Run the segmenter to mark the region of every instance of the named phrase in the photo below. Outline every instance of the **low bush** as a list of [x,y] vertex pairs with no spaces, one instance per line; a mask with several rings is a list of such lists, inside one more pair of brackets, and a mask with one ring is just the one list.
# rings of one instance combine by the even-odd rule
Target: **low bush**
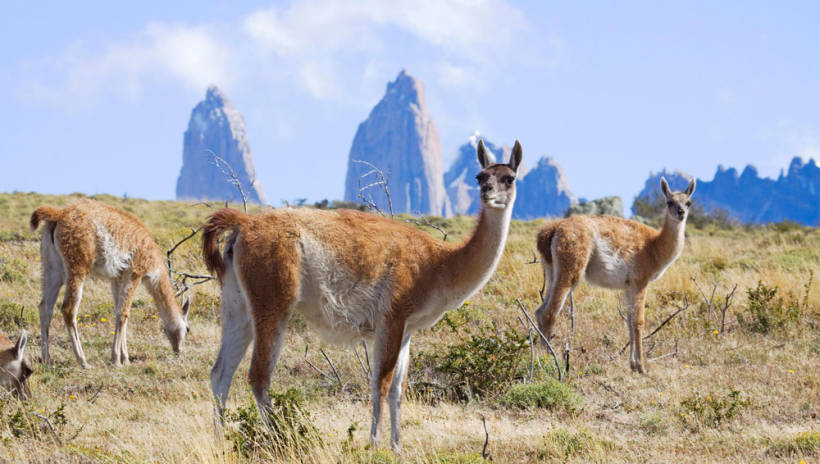
[[698,430],[703,426],[714,428],[732,420],[751,402],[746,398],[742,398],[740,391],[732,388],[727,395],[708,394],[705,397],[696,393],[680,402],[678,413],[681,421],[684,426],[692,430]]
[[281,394],[271,392],[272,410],[269,416],[270,424],[266,425],[259,414],[255,404],[251,403],[244,407],[240,407],[235,411],[226,413],[226,418],[229,423],[233,423],[234,428],[228,431],[227,438],[233,442],[234,450],[246,457],[256,456],[262,458],[273,456],[285,458],[305,456],[312,448],[323,445],[320,435],[309,414],[303,406],[303,396],[300,390],[292,388]]
[[563,410],[569,413],[579,412],[583,405],[583,401],[571,387],[555,379],[550,378],[542,382],[527,384],[519,384],[512,387],[504,397],[503,402],[507,407],[522,408],[541,408],[551,410]]
[[820,431],[809,431],[799,433],[786,439],[774,440],[769,440],[769,445],[767,451],[768,454],[779,458],[789,458],[815,456],[820,456]]

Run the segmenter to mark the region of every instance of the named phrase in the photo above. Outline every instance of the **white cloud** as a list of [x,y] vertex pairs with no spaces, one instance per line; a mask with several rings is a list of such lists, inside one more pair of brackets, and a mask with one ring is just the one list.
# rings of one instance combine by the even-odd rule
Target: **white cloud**
[[779,121],[774,127],[761,132],[762,138],[770,144],[775,154],[764,168],[765,174],[774,177],[778,171],[787,168],[792,158],[796,156],[801,157],[805,160],[812,158],[820,162],[820,138],[813,128],[788,120]]
[[[503,0],[336,0],[306,0],[251,12],[237,22],[216,28],[211,25],[173,25],[156,22],[148,24],[139,32],[122,40],[104,45],[79,41],[65,48],[59,55],[21,66],[16,79],[18,92],[23,98],[72,105],[90,105],[100,96],[116,95],[127,100],[137,101],[146,86],[169,81],[200,94],[210,82],[221,86],[266,84],[276,92],[300,90],[315,99],[356,106],[373,98],[375,85],[393,77],[402,68],[424,79],[433,79],[449,89],[470,92],[483,91],[513,63],[533,62],[531,44],[527,43],[528,24],[523,13]],[[556,50],[564,47],[560,38],[553,37],[543,46]]]
[[20,73],[21,79],[18,94],[27,99],[43,100],[66,104],[90,104],[94,98],[107,93],[113,93],[130,100],[137,100],[145,85],[152,81],[170,79],[178,82],[188,89],[200,91],[212,82],[226,82],[232,78],[232,52],[223,45],[204,27],[175,26],[151,22],[131,40],[112,44],[100,49],[80,41],[70,44],[59,56],[46,58],[25,65]]

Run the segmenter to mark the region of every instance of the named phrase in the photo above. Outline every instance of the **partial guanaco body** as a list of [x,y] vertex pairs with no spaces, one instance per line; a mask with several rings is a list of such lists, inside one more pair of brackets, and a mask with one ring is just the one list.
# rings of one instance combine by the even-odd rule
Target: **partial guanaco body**
[[174,352],[178,352],[188,330],[187,316],[190,302],[185,301],[181,308],[177,302],[161,250],[143,223],[132,214],[97,201],[86,200],[62,209],[46,206],[38,207],[31,216],[31,229],[35,232],[41,223],[45,223],[41,241],[42,285],[42,299],[39,305],[42,361],[50,364],[49,347],[49,328],[55,303],[61,287],[66,286],[61,309],[76,359],[83,368],[89,367],[81,345],[77,323],[77,317],[85,281],[91,275],[110,281],[114,301],[115,331],[110,360],[116,365],[129,362],[126,331],[132,298],[139,284],[143,283],[155,302],[164,325],[164,330]]
[[647,369],[642,348],[642,335],[645,322],[644,305],[648,284],[661,277],[665,270],[678,258],[684,247],[685,224],[695,187],[694,178],[684,192],[671,191],[664,177],[660,186],[667,203],[663,227],[659,231],[638,222],[609,216],[576,216],[548,222],[537,235],[537,247],[540,254],[545,279],[549,284],[543,303],[536,313],[539,327],[546,337],[551,337],[555,320],[565,303],[567,296],[584,277],[591,284],[608,288],[624,290],[627,307],[627,321],[631,343],[630,368],[642,374]]
[[[272,405],[267,391],[292,313],[297,312],[328,341],[349,345],[363,338],[373,340],[371,443],[378,442],[380,417],[386,395],[391,415],[391,446],[399,448],[400,405],[406,382],[411,334],[435,324],[447,310],[457,308],[487,283],[503,253],[515,198],[515,177],[522,158],[521,145],[516,141],[509,164],[493,164],[482,142],[478,144],[477,155],[483,170],[477,175],[483,207],[472,236],[460,244],[447,243],[398,221],[352,210],[280,209],[252,216],[228,208],[213,214],[203,228],[203,255],[209,269],[215,270],[221,282],[222,343],[211,377],[212,390],[220,407],[224,407],[233,375],[251,341],[253,345],[249,379],[260,411],[265,415]],[[225,232],[231,232],[221,253],[218,238]]]
[[28,379],[33,371],[31,363],[28,357],[25,353],[25,348],[27,341],[27,334],[24,329],[18,338],[17,342],[13,343],[0,333],[0,388],[10,391],[22,399],[30,399],[31,393],[28,384]]

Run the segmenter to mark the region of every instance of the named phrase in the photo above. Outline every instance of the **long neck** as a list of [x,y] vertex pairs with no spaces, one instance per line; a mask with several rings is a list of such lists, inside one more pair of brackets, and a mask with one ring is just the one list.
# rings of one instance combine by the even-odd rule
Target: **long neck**
[[660,262],[659,264],[665,265],[677,258],[683,248],[685,233],[685,221],[679,221],[672,218],[666,213],[663,226],[654,243],[656,251],[656,255]]
[[444,257],[441,268],[444,274],[449,277],[449,283],[455,293],[467,293],[464,298],[468,297],[483,286],[493,273],[503,253],[508,233],[512,210],[512,204],[503,210],[488,208],[483,208],[472,236],[460,245],[453,248]]
[[175,328],[184,323],[181,310],[175,299],[175,293],[172,286],[167,272],[163,269],[158,269],[156,277],[152,276],[147,280],[147,286],[149,291],[156,303],[165,327],[171,329]]

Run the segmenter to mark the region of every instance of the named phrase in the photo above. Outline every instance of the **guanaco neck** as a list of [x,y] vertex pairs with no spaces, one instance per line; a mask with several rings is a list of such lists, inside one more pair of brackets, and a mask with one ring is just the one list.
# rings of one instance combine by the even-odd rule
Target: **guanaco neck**
[[664,218],[664,223],[662,229],[653,241],[655,252],[655,257],[657,258],[659,267],[663,268],[676,259],[680,254],[683,249],[685,237],[685,219],[681,221],[673,219],[668,213]]
[[503,253],[508,233],[513,205],[512,203],[503,209],[489,208],[482,208],[477,224],[471,237],[461,244],[454,247],[447,252],[443,258],[441,268],[443,276],[449,277],[444,285],[449,285],[455,295],[456,299],[468,297],[483,286],[489,279],[493,273]]
[[164,269],[159,269],[156,277],[152,276],[147,279],[147,286],[150,293],[156,303],[161,318],[165,327],[169,329],[176,329],[184,323],[182,312],[175,299],[175,293],[171,284],[168,274]]

